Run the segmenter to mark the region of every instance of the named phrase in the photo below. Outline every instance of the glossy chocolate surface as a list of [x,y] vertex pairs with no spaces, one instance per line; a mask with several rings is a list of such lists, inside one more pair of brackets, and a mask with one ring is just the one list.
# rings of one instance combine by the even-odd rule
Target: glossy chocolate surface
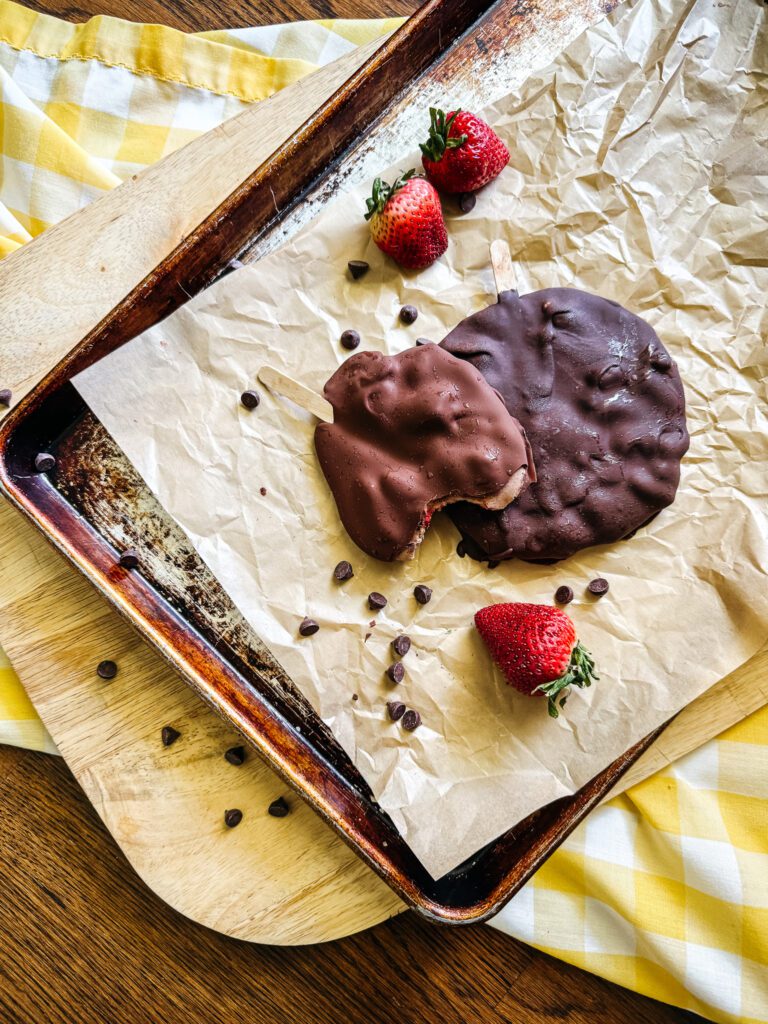
[[553,288],[521,296],[516,291],[503,292],[496,303],[462,321],[441,343],[446,350],[470,362],[503,397],[508,409],[522,422],[532,447],[538,480],[513,504],[497,513],[466,504],[452,506],[449,513],[462,533],[468,554],[481,559],[560,560],[590,545],[610,543],[629,536],[673,501],[679,481],[681,459],[688,447],[684,394],[678,370],[651,326],[613,301],[575,289]]
[[528,482],[530,460],[525,438],[517,420],[508,413],[501,398],[469,363],[455,358],[433,344],[416,347],[390,357],[377,352],[362,352],[346,360],[325,385],[324,395],[334,408],[334,424],[321,423],[316,429],[315,442],[320,463],[336,501],[343,524],[354,542],[372,556],[388,561],[412,555],[433,510],[461,498],[493,503],[503,493],[500,508]]

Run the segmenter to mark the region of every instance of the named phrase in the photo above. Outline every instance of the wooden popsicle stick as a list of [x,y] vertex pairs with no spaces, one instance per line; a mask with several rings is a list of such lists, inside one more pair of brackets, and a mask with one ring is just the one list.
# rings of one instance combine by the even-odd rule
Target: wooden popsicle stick
[[497,294],[515,289],[516,285],[512,260],[508,244],[502,239],[496,239],[490,245],[490,251],[491,261]]
[[258,372],[258,379],[274,393],[286,398],[324,422],[333,422],[333,408],[330,403],[315,392],[276,369],[270,366],[263,366]]

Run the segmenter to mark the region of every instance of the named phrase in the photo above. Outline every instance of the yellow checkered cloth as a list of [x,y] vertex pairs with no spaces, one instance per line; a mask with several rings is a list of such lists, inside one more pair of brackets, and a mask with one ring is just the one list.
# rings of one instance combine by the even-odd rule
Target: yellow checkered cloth
[[[763,710],[662,773],[595,811],[495,921],[494,925],[554,955],[635,990],[697,1012],[718,1022],[768,1023],[768,710]],[[393,28],[397,21],[329,21],[189,35],[158,26],[137,25],[101,16],[77,27],[0,0],[0,98],[3,123],[0,192],[0,254],[5,254],[129,176],[242,109],[357,45]],[[0,741],[49,750],[55,750],[5,656],[0,652]]]

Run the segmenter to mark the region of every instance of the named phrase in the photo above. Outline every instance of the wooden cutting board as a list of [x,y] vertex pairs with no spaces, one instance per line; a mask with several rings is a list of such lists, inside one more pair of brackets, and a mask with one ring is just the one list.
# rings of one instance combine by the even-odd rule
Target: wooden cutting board
[[[227,934],[256,942],[294,944],[329,940],[365,928],[404,909],[393,893],[254,756],[238,768],[224,761],[224,751],[239,741],[18,514],[0,503],[0,638],[62,754],[135,869],[162,898],[188,917]],[[211,132],[5,260],[0,285],[0,321],[5,325],[0,355],[0,382],[21,396],[49,369],[337,87],[372,50],[373,45],[333,64]],[[768,647],[686,710],[623,780],[622,787],[641,780],[768,702]],[[564,16],[556,0],[538,5],[545,15],[542,30],[522,41],[513,56],[525,68],[543,64],[603,13],[599,2],[580,0]],[[108,684],[96,676],[96,664],[107,657],[119,663],[118,677]],[[292,813],[281,819],[268,816],[267,807],[279,795],[287,796]],[[243,822],[234,830],[224,828],[223,811],[234,806],[244,811]],[[162,747],[159,730],[168,723],[182,734],[171,748]]]

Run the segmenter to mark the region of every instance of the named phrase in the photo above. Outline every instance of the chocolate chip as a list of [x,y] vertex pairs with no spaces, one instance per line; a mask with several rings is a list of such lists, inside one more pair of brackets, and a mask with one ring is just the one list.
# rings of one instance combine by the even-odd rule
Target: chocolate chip
[[609,591],[609,582],[603,578],[595,578],[589,583],[587,588],[590,593],[598,597],[600,597]]
[[359,346],[361,338],[358,332],[354,330],[348,329],[343,332],[340,337],[340,342],[343,348],[349,350],[353,350]]
[[368,605],[371,610],[377,611],[383,609],[387,604],[387,598],[377,592],[371,592],[368,596]]
[[409,708],[402,717],[402,727],[408,731],[414,731],[421,723],[421,717],[418,711]]
[[124,551],[120,556],[119,561],[119,565],[124,568],[131,570],[135,569],[139,566],[140,562],[139,556],[135,549],[129,548]]
[[459,200],[459,205],[462,212],[467,213],[474,209],[476,202],[476,195],[472,192],[461,193]]
[[393,683],[398,684],[403,680],[405,673],[404,668],[401,662],[395,662],[388,667],[386,671],[386,675]]
[[402,718],[406,711],[406,706],[404,703],[397,701],[388,701],[386,706],[390,719],[395,722]]
[[243,812],[238,809],[229,809],[225,811],[224,818],[225,825],[229,828],[234,828],[241,823],[243,816]]
[[489,569],[493,569],[497,568],[500,564],[500,561],[496,560],[489,560],[487,564],[487,568]]
[[246,758],[246,752],[244,746],[234,746],[227,750],[224,755],[226,761],[232,765],[237,766],[241,766],[244,762]]
[[354,576],[354,572],[350,563],[346,560],[342,560],[335,566],[333,573],[335,579],[339,582],[344,582],[350,579]]
[[98,663],[96,671],[98,676],[104,680],[111,680],[115,678],[118,673],[118,666],[113,660],[105,660]]
[[418,311],[414,305],[404,305],[400,310],[399,315],[399,319],[405,324],[409,325],[415,322],[418,317]]
[[394,651],[399,657],[403,657],[407,654],[411,647],[411,639],[406,635],[399,635],[392,641],[392,647]]
[[354,701],[358,701],[359,699],[359,697],[357,693],[353,693],[351,698],[353,702]]
[[256,408],[260,403],[260,396],[254,389],[250,389],[243,392],[241,396],[241,404],[247,409],[251,410]]
[[456,553],[460,558],[464,558],[466,555],[466,549],[463,540],[457,544]]
[[163,747],[169,747],[181,736],[180,732],[170,725],[165,725],[161,731],[161,736]]
[[417,585],[414,589],[414,597],[419,604],[426,605],[431,600],[432,594],[432,590],[428,587],[424,585]]
[[54,469],[56,462],[54,456],[48,453],[40,453],[35,457],[34,464],[36,470],[41,473],[47,473]]
[[358,280],[368,272],[370,268],[370,266],[368,262],[361,260],[350,260],[347,265],[350,275],[354,280]]
[[574,595],[573,589],[569,586],[565,585],[561,585],[556,591],[554,597],[557,604],[567,604],[573,601]]
[[0,392],[0,406],[9,407],[11,403],[12,397],[12,391],[9,389],[2,389]]
[[268,812],[272,817],[282,818],[287,816],[290,812],[290,808],[286,800],[282,796],[274,801],[269,805]]
[[306,616],[302,621],[299,627],[299,634],[303,637],[308,637],[316,634],[319,630],[319,624],[314,620]]
[[261,486],[263,487],[260,487],[259,492],[261,496],[265,496],[267,495],[267,491],[266,487]]
[[423,337],[418,337],[415,342],[416,346],[421,346],[428,345],[433,343],[430,339]]

